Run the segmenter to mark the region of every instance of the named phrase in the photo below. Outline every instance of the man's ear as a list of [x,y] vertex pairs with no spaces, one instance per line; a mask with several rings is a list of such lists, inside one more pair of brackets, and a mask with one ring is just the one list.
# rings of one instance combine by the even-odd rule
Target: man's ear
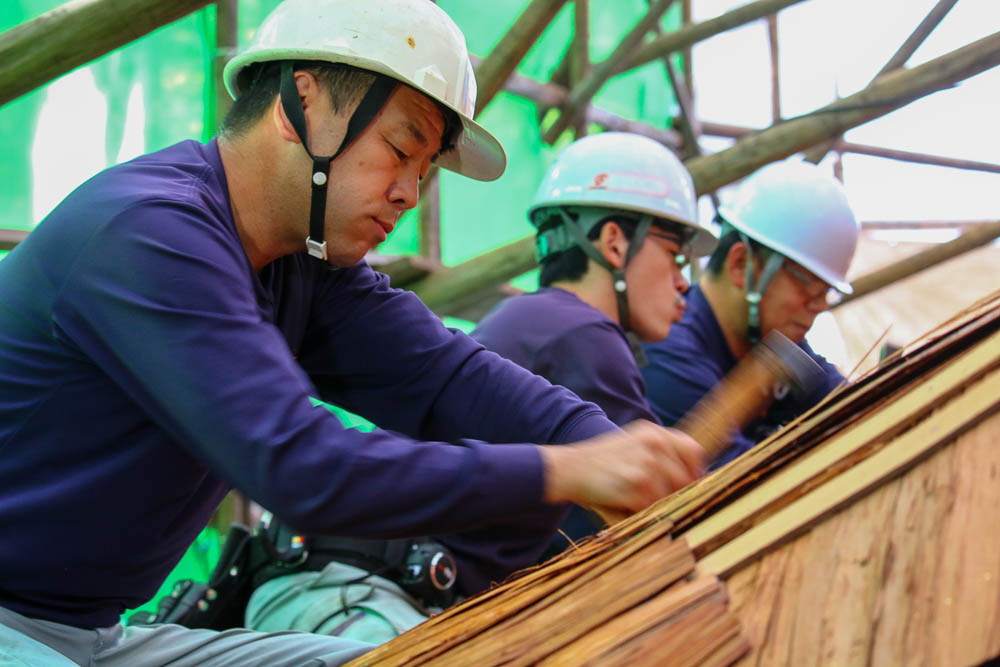
[[737,288],[744,289],[746,286],[746,263],[748,259],[747,252],[747,245],[743,242],[736,242],[730,248],[725,261],[725,270],[730,280]]
[[613,221],[608,221],[602,227],[599,236],[595,243],[599,251],[610,265],[616,269],[624,266],[629,244],[627,237],[621,227]]
[[[316,103],[317,95],[322,92],[318,81],[312,73],[305,71],[294,71],[294,77],[298,91],[298,95],[306,120],[306,131],[308,136],[310,128],[310,108]],[[300,139],[295,131],[284,110],[279,94],[272,105],[272,112],[275,125],[281,137],[294,143],[301,143]]]

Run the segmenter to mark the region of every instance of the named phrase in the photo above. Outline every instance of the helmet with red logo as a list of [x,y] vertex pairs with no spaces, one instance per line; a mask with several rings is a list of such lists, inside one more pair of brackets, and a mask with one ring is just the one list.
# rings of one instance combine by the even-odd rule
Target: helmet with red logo
[[[591,260],[611,273],[617,303],[618,321],[625,332],[634,356],[640,367],[647,361],[631,325],[627,293],[626,268],[642,246],[651,226],[656,225],[676,234],[682,252],[689,256],[706,255],[716,246],[717,238],[712,231],[698,223],[696,196],[691,176],[680,160],[665,146],[647,137],[630,133],[608,132],[582,138],[563,150],[545,176],[528,211],[528,218],[536,228],[536,251],[540,262],[572,248],[579,248]],[[600,222],[615,218],[632,220],[636,226],[621,267],[614,267],[594,246],[587,236]]]
[[[545,176],[528,211],[528,217],[535,226],[541,228],[548,217],[548,209],[566,207],[623,211],[652,216],[655,223],[675,223],[689,230],[688,253],[694,257],[709,254],[718,240],[712,230],[698,223],[696,194],[690,174],[677,156],[661,143],[641,135],[618,132],[606,132],[585,137],[575,142],[562,151]],[[557,252],[560,248],[550,246],[549,252]]]

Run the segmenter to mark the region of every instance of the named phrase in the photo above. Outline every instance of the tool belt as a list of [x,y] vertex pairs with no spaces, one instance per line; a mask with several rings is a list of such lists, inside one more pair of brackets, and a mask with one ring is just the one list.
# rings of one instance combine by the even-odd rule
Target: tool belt
[[177,583],[169,596],[159,599],[157,612],[135,613],[128,624],[176,623],[187,627],[220,630],[243,627],[245,610],[252,592],[266,581],[293,573],[322,570],[329,563],[336,562],[354,566],[368,573],[357,581],[373,575],[382,576],[397,584],[426,607],[443,609],[455,602],[457,566],[453,557],[446,547],[429,538],[386,540],[302,536],[265,514],[254,535],[244,525],[234,524],[226,538],[220,558],[207,583],[184,580]]
[[319,571],[332,562],[349,565],[394,582],[426,606],[444,609],[454,601],[457,566],[453,556],[447,548],[430,538],[383,540],[299,535],[266,513],[257,531],[257,537],[271,558],[272,565],[261,570],[252,583],[255,588],[274,578],[294,572]]

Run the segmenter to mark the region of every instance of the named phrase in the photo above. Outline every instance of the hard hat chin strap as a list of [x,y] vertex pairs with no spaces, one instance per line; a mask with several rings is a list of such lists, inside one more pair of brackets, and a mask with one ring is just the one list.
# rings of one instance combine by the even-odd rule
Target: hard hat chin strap
[[754,265],[752,248],[749,238],[742,232],[738,233],[747,250],[746,263],[746,298],[748,305],[748,323],[747,332],[749,343],[753,345],[760,341],[762,336],[759,305],[767,286],[777,271],[782,266],[785,257],[778,253],[772,253],[765,264],[759,280],[755,282],[753,274]]
[[594,246],[578,220],[575,220],[562,209],[558,210],[565,226],[570,230],[575,240],[575,244],[591,259],[611,273],[616,300],[619,323],[624,331],[632,354],[640,368],[648,365],[648,359],[637,336],[631,328],[630,313],[627,294],[627,284],[625,272],[630,262],[640,249],[653,222],[653,216],[646,214],[640,216],[633,237],[629,244],[623,264],[620,268],[614,267]]
[[307,153],[313,161],[311,178],[312,188],[309,234],[305,241],[308,254],[325,261],[328,257],[324,231],[325,214],[330,163],[350,146],[371,123],[381,110],[398,84],[394,79],[375,74],[375,80],[350,118],[345,136],[335,153],[328,157],[315,156],[310,150],[308,144],[305,118],[294,77],[293,62],[286,61],[281,64],[280,92],[282,107]]

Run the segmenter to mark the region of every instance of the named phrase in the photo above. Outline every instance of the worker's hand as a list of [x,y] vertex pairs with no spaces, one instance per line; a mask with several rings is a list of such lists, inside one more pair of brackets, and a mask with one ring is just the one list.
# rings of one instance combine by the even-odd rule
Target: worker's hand
[[665,428],[640,420],[627,425],[623,432],[614,432],[573,444],[540,447],[545,467],[545,501],[553,503],[573,502],[582,506],[629,512],[641,510],[661,498],[683,487],[704,474],[705,450],[690,437],[679,431]]

